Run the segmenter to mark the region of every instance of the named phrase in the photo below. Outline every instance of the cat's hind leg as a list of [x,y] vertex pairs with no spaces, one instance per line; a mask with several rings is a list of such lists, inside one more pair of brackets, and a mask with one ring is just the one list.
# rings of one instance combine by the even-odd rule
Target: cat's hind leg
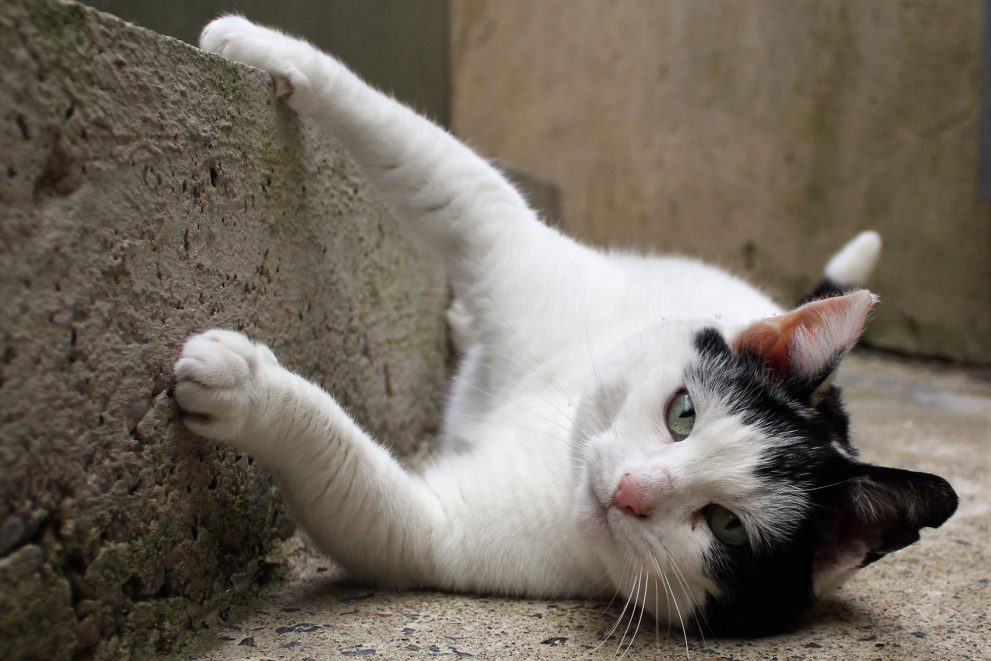
[[282,367],[268,348],[232,331],[212,330],[188,339],[175,365],[175,398],[188,428],[205,437],[226,441],[252,456],[273,473],[295,517],[321,548],[356,577],[401,587],[428,584],[435,574],[434,535],[443,534],[446,517],[437,497],[425,486],[420,477],[407,472],[387,451],[358,426],[327,392]]

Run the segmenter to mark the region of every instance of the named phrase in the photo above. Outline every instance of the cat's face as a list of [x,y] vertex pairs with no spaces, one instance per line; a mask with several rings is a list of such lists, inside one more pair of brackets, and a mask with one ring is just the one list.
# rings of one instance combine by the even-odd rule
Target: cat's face
[[[596,367],[596,378],[583,398],[575,425],[576,471],[575,514],[620,592],[662,620],[688,625],[690,619],[709,632],[732,635],[758,635],[791,628],[819,595],[843,581],[857,568],[918,538],[918,527],[940,525],[956,507],[956,496],[942,478],[860,464],[849,444],[847,419],[836,388],[824,384],[846,350],[854,343],[873,300],[850,296],[837,305],[812,304],[813,321],[780,317],[774,325],[795,336],[769,339],[766,324],[735,331],[698,324],[666,324],[632,339]],[[831,315],[850,316],[822,325]],[[791,315],[810,315],[809,305]]]

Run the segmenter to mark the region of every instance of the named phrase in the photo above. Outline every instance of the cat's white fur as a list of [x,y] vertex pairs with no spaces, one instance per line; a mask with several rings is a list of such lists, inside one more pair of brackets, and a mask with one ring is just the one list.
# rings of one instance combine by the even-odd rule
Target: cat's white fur
[[[247,451],[272,471],[298,521],[320,547],[356,577],[384,584],[537,596],[611,596],[615,590],[675,625],[708,593],[720,590],[702,572],[703,552],[715,539],[692,515],[708,502],[734,503],[755,544],[796,516],[790,499],[767,495],[752,475],[766,440],[737,421],[721,401],[700,401],[692,442],[674,443],[663,423],[664,404],[682,385],[683,373],[695,356],[690,339],[702,325],[715,326],[729,339],[754,322],[783,312],[769,297],[736,277],[693,260],[599,251],[580,244],[539,222],[520,194],[489,164],[451,136],[402,105],[368,87],[338,61],[303,42],[232,15],[209,23],[200,38],[203,49],[271,72],[286,103],[340,140],[412,235],[441,254],[458,300],[450,315],[455,340],[465,355],[447,407],[438,457],[419,474],[407,471],[323,390],[281,366],[269,349],[234,332],[214,330],[189,338],[175,367],[176,397],[191,430]],[[834,281],[861,280],[877,258],[876,241],[862,237],[830,264]],[[626,473],[659,510],[649,526],[610,504],[618,482]],[[823,351],[854,342],[872,300],[860,299]]]
[[824,274],[826,278],[841,288],[848,288],[860,286],[865,283],[878,262],[882,245],[881,236],[875,231],[864,231],[852,240],[831,258],[825,267]]

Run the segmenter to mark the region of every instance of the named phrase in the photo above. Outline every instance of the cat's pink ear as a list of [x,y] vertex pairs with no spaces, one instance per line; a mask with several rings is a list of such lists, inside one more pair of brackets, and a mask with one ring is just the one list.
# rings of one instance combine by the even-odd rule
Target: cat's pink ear
[[768,373],[779,378],[794,377],[813,380],[835,367],[839,360],[854,346],[860,335],[877,297],[864,289],[841,296],[810,302],[790,312],[756,322],[739,333],[732,342],[735,351],[758,354],[764,360]]
[[814,585],[817,596],[827,593],[842,583],[858,569],[917,541],[922,527],[939,527],[955,512],[959,498],[946,480],[934,475],[888,467],[854,464],[855,474],[837,486],[835,501],[826,506],[830,512],[826,543],[816,554],[814,570]]

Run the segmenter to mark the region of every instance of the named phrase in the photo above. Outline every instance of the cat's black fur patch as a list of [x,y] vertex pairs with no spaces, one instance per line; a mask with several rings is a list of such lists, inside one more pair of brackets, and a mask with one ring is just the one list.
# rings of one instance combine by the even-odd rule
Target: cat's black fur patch
[[[835,466],[841,458],[831,444],[835,440],[848,447],[848,420],[840,402],[838,389],[831,388],[820,396],[815,406],[810,399],[813,389],[809,383],[767,378],[762,358],[749,352],[733,352],[717,329],[705,329],[696,334],[695,345],[700,357],[687,379],[718,395],[746,425],[758,428],[771,437],[781,439],[781,444],[766,451],[758,470],[760,479],[771,488],[786,484],[810,493],[832,480],[842,480]],[[822,544],[824,537],[822,527],[816,520],[800,521],[787,535],[775,540],[767,550],[757,554],[750,546],[718,548],[709,563],[709,574],[724,591],[719,600],[710,598],[698,618],[699,625],[709,633],[731,636],[758,636],[793,628],[814,601],[812,569],[816,551]]]
[[817,300],[839,296],[852,291],[856,287],[843,287],[824,276],[813,288],[804,295],[799,304],[803,304]]
[[[919,527],[938,526],[956,510],[956,495],[944,479],[930,475],[857,463],[849,438],[849,421],[841,401],[839,388],[821,385],[830,373],[818,375],[813,379],[795,379],[767,372],[761,356],[732,350],[717,329],[704,329],[695,336],[695,347],[700,357],[686,375],[686,381],[717,395],[745,424],[780,442],[765,450],[756,473],[769,490],[788,489],[806,495],[805,515],[764,548],[718,545],[708,561],[708,575],[722,588],[722,595],[710,598],[696,614],[699,626],[708,633],[726,636],[759,636],[792,629],[814,602],[814,573],[817,562],[831,554],[848,538],[868,538],[869,551],[863,565],[917,540]],[[827,368],[834,370],[842,356],[837,355]],[[858,510],[868,500],[870,507]]]
[[[734,352],[716,329],[703,329],[695,337],[695,346],[701,358],[693,368],[692,380],[708,390],[719,394],[732,413],[740,416],[746,425],[758,428],[782,442],[765,453],[760,470],[766,481],[785,479],[812,484],[821,478],[821,463],[834,460],[837,455],[834,442],[852,452],[849,437],[849,419],[842,404],[839,387],[829,386],[817,392],[816,388],[829,374],[820,375],[811,380],[771,378],[766,374],[761,356],[747,352]],[[830,372],[839,364],[838,356],[830,364]]]

